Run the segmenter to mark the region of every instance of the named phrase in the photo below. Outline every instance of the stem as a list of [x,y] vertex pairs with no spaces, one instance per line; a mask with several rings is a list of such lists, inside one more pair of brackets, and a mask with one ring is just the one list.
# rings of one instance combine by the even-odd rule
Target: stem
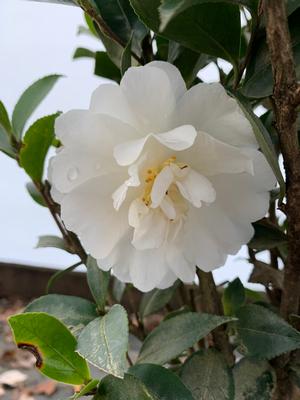
[[[197,275],[199,279],[200,291],[201,291],[202,305],[205,312],[215,315],[223,315],[223,309],[220,297],[218,292],[211,272],[207,273],[198,269],[197,271]],[[222,352],[228,364],[228,365],[232,366],[235,361],[232,349],[231,348],[225,326],[220,326],[213,331],[212,334],[216,348]]]
[[[280,310],[282,317],[288,320],[290,314],[298,314],[300,295],[300,215],[297,208],[300,203],[300,155],[297,131],[297,106],[300,102],[300,86],[297,81],[290,36],[287,20],[286,5],[285,0],[264,0],[262,6],[266,22],[267,42],[269,49],[274,81],[273,102],[276,125],[286,173],[286,205],[285,209],[287,217],[288,227],[287,231],[289,247],[289,252],[284,271],[284,279]],[[289,378],[286,366],[291,355],[284,355],[274,360],[278,382],[274,400],[284,399],[289,400],[295,398],[293,394],[293,385]]]

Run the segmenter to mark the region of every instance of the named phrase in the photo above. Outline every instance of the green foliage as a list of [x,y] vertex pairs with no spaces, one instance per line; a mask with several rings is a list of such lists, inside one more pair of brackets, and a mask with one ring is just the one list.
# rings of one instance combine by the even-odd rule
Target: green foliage
[[137,379],[133,375],[125,374],[124,379],[120,379],[113,376],[107,376],[103,379],[102,379],[98,389],[98,393],[94,398],[94,400],[153,400],[160,400],[145,387],[142,382]]
[[86,264],[87,270],[87,281],[90,289],[98,308],[100,312],[104,311],[108,290],[109,283],[110,279],[110,272],[101,270],[98,265],[96,260],[89,256]]
[[0,150],[2,151],[9,156],[13,158],[17,157],[16,156],[16,152],[12,145],[11,144],[10,137],[8,133],[0,123]]
[[156,395],[159,400],[195,400],[190,392],[181,381],[178,376],[169,370],[158,365],[152,364],[137,364],[129,369],[128,373],[134,376],[143,382],[143,383],[150,391]]
[[[234,319],[229,317],[224,317],[206,314],[201,314],[190,312],[188,312],[164,321],[147,336],[142,346],[137,363],[145,363],[164,364],[169,361],[178,356],[184,351],[195,344],[199,340],[206,336],[210,332],[217,327]],[[162,343],[167,343],[167,346],[162,346]]]
[[22,95],[18,101],[13,111],[12,120],[12,125],[14,134],[17,140],[21,139],[25,124],[31,115],[38,106],[51,90],[61,75],[49,75],[37,81],[28,88]]
[[123,76],[128,68],[131,67],[131,51],[132,41],[132,37],[131,37],[124,50],[122,55],[121,64],[121,72],[122,76]]
[[265,361],[256,361],[248,358],[244,358],[234,367],[233,372],[235,387],[235,400],[271,400],[273,391],[276,383],[276,377],[275,372],[271,366]]
[[239,7],[235,5],[231,4],[220,3],[216,4],[212,3],[199,4],[187,9],[182,13],[176,15],[171,19],[167,25],[163,24],[162,30],[159,14],[160,0],[131,0],[131,4],[140,18],[149,28],[167,38],[176,41],[186,47],[200,53],[204,53],[223,58],[234,64],[239,57],[241,28],[240,21]]
[[79,262],[67,268],[62,270],[60,270],[53,274],[47,283],[46,292],[48,294],[52,288],[55,282],[60,279],[68,273],[73,271],[74,270],[80,265],[83,263]]
[[80,398],[89,394],[95,390],[96,390],[97,387],[99,383],[99,380],[95,379],[93,379],[86,385],[76,394],[72,397],[72,400],[75,400],[80,399]]
[[29,304],[24,311],[25,313],[40,312],[44,312],[53,316],[60,320],[63,323],[70,329],[77,329],[86,325],[93,320],[98,317],[95,304],[85,299],[79,297],[56,294],[50,294],[38,298]]
[[171,287],[163,290],[159,289],[154,289],[148,293],[144,294],[142,300],[140,304],[139,311],[140,317],[143,318],[159,310],[165,306],[172,298],[179,285],[179,281],[176,281],[174,285]]
[[42,196],[38,190],[37,189],[34,183],[30,182],[29,181],[26,185],[26,190],[27,188],[28,193],[35,202],[40,205],[44,207],[48,207],[47,206]]
[[271,249],[276,247],[287,243],[287,237],[285,233],[280,229],[276,226],[273,225],[266,220],[261,220],[253,224],[255,230],[255,234],[249,243],[249,247],[253,249],[260,250]]
[[85,48],[80,47],[76,49],[73,56],[73,59],[84,58],[95,58],[95,52],[90,50],[86,48]]
[[242,351],[248,356],[260,359],[270,359],[287,352],[300,348],[300,333],[276,314],[264,307],[252,304],[253,305],[247,305],[239,309],[237,313],[238,318],[237,325],[238,339],[240,343]]
[[213,349],[202,350],[192,355],[185,363],[182,368],[180,375],[183,382],[191,392],[195,400],[211,400],[215,399],[222,400],[234,400],[234,386],[232,372],[226,363],[221,353]]
[[75,351],[76,347],[76,339],[66,327],[56,318],[45,313],[32,312],[13,316],[9,318],[9,323],[13,331],[14,337],[18,347],[29,351],[33,353],[37,359],[36,365],[43,374],[55,380],[70,384],[80,384],[87,383],[90,379],[90,373],[86,361],[79,356]]
[[120,82],[121,76],[119,68],[114,65],[114,64],[108,56],[108,54],[104,52],[96,52],[95,57],[95,68],[94,72],[95,74],[104,78],[112,80],[118,82]]
[[284,196],[285,190],[285,183],[282,174],[280,170],[276,153],[274,149],[273,144],[268,132],[261,121],[254,113],[250,104],[246,98],[237,92],[234,92],[239,104],[245,115],[251,124],[254,133],[261,150],[264,154],[276,177],[280,186],[280,199],[282,200]]
[[127,369],[126,353],[128,349],[128,320],[126,311],[121,305],[114,305],[106,315],[98,318],[89,323],[82,331],[78,339],[78,344],[77,351],[80,354],[92,364],[101,370],[117,377],[123,377],[124,373]]
[[27,131],[24,137],[24,144],[20,152],[20,163],[27,173],[34,181],[39,182],[42,180],[44,168],[44,164],[47,153],[54,139],[54,127],[55,119],[58,117],[59,113],[58,113],[38,119]]
[[245,290],[243,285],[239,278],[236,278],[235,280],[230,283],[229,284],[225,289],[223,295],[222,301],[225,315],[235,315],[236,311],[245,303],[246,297]]

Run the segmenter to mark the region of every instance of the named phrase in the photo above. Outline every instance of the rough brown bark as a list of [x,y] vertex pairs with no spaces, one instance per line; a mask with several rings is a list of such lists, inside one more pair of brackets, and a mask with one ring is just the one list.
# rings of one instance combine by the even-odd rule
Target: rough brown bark
[[[201,293],[201,303],[203,304],[203,308],[205,312],[216,315],[223,315],[223,309],[220,297],[217,291],[215,283],[211,272],[207,273],[200,270],[198,270],[197,273],[199,280],[200,289]],[[234,364],[235,360],[233,353],[226,330],[225,326],[220,326],[213,331],[212,334],[215,346],[222,352],[228,364],[228,365],[232,366]]]
[[[298,313],[300,294],[300,215],[299,211],[300,197],[300,155],[297,131],[297,106],[300,102],[300,88],[297,82],[290,35],[288,28],[286,9],[286,2],[282,0],[263,0],[262,6],[266,21],[266,30],[274,81],[273,100],[276,123],[286,174],[286,204],[285,211],[287,216],[288,226],[289,253],[284,272],[284,281],[280,309],[282,317],[288,320],[290,314]],[[275,360],[278,382],[274,400],[287,399],[285,400],[295,399],[293,392],[293,387],[290,381],[285,367],[290,358],[287,354]]]

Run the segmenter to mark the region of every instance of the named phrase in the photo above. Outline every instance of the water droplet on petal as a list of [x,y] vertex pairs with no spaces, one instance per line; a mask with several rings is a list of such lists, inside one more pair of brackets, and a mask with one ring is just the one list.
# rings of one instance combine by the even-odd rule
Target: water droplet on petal
[[75,167],[71,167],[73,168],[70,168],[67,174],[68,179],[73,182],[74,181],[78,178],[79,172],[77,168]]

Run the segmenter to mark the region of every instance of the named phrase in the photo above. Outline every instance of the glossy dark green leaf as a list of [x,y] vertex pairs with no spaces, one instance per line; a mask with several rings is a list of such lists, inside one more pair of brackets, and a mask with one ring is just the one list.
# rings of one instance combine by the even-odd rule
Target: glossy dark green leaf
[[[163,364],[178,356],[184,351],[195,344],[196,342],[204,337],[214,329],[223,324],[234,320],[234,318],[205,314],[201,314],[193,312],[188,312],[164,321],[147,336],[142,346],[138,359],[138,363],[144,363]],[[169,345],[162,346],[162,342]]]
[[123,52],[121,62],[121,71],[122,77],[130,66],[131,68],[131,59],[132,59],[131,55],[132,37],[131,38],[127,44]]
[[140,304],[139,311],[141,318],[143,318],[159,310],[165,306],[172,298],[179,285],[178,280],[172,287],[165,289],[154,289],[148,293],[144,294],[142,300]]
[[87,281],[92,294],[99,310],[103,312],[105,307],[108,290],[109,283],[110,279],[110,272],[101,270],[98,265],[96,260],[89,256],[86,263],[87,271]]
[[95,396],[93,400],[159,400],[154,394],[149,392],[149,391],[143,383],[135,377],[133,375],[125,374],[124,379],[120,379],[110,375],[101,380],[101,382],[99,386],[97,395]]
[[252,304],[241,307],[238,311],[237,314],[238,319],[237,324],[238,339],[241,346],[241,350],[248,356],[260,359],[270,359],[287,352],[300,348],[300,333],[276,314],[264,307]]
[[[265,36],[264,36],[257,40],[246,74],[242,90],[243,95],[250,98],[263,98],[271,95],[273,91],[273,80],[272,69],[267,45]],[[300,8],[289,17],[289,25],[292,41],[292,45],[296,67],[297,78],[300,79],[300,26],[299,22],[300,14]]]
[[80,47],[76,49],[73,56],[73,59],[84,58],[95,58],[95,52],[90,50],[86,48],[85,48]]
[[272,394],[276,384],[276,377],[275,372],[268,362],[264,361],[253,360],[248,358],[245,358],[238,362],[233,369],[233,373],[235,386],[235,400],[272,400]]
[[21,165],[27,173],[34,181],[39,182],[43,179],[43,175],[45,158],[55,136],[54,133],[54,126],[55,120],[60,113],[56,113],[39,119],[29,127],[24,137],[24,143],[19,156]]
[[127,367],[126,353],[128,349],[128,320],[126,310],[120,305],[114,305],[107,314],[92,321],[83,329],[78,339],[78,344],[77,351],[94,366],[107,373],[119,377],[123,377]]
[[239,6],[225,3],[212,3],[198,4],[188,8],[171,19],[168,24],[164,24],[162,30],[159,15],[160,0],[131,0],[131,4],[142,21],[155,32],[169,39],[174,40],[186,47],[200,53],[204,53],[223,58],[233,63],[239,58],[241,28],[240,21]]
[[195,400],[234,400],[234,386],[232,372],[226,363],[221,353],[213,349],[201,350],[190,357],[183,366],[180,374],[182,381],[191,392]]
[[123,296],[126,289],[126,283],[122,282],[115,277],[113,277],[112,292],[114,298],[119,304],[121,301]]
[[222,299],[224,310],[225,315],[235,315],[236,311],[244,304],[246,299],[245,290],[243,285],[239,278],[236,278],[236,279],[229,283],[229,285],[225,288]]
[[135,376],[137,378],[153,393],[157,396],[159,400],[194,400],[194,399],[191,393],[178,377],[178,376],[169,370],[161,366],[153,364],[137,364],[129,369],[128,373]]
[[[142,41],[148,33],[148,29],[144,25],[138,18],[131,6],[129,0],[113,0],[109,1],[97,0],[93,0],[96,4],[102,19],[107,27],[105,34],[113,39],[113,36],[118,37],[118,41],[125,47],[132,37],[132,50],[138,55],[140,55],[142,50],[141,45]],[[111,31],[114,35],[109,35]]]
[[21,314],[10,317],[9,322],[14,335],[14,338],[19,348],[32,352],[35,356],[37,360],[36,365],[42,373],[52,379],[66,383],[79,385],[86,383],[90,380],[90,373],[86,361],[75,352],[76,346],[76,339],[61,321],[52,316],[42,312],[35,312]]
[[95,67],[94,74],[103,77],[107,79],[113,80],[119,83],[121,79],[121,75],[120,71],[116,66],[111,60],[106,52],[96,52],[95,61]]
[[266,220],[263,220],[253,223],[253,226],[255,230],[255,234],[249,243],[248,246],[253,249],[260,250],[271,249],[280,245],[287,243],[288,241],[286,234],[280,229]]
[[37,81],[30,86],[22,95],[18,101],[14,109],[12,117],[12,123],[13,131],[17,139],[21,138],[26,123],[29,118],[34,111],[51,90],[55,84],[62,75],[49,75]]
[[249,121],[253,129],[256,138],[261,150],[264,154],[277,179],[280,186],[280,200],[282,200],[284,196],[285,192],[285,184],[279,165],[277,157],[272,141],[268,132],[260,119],[255,115],[249,102],[245,97],[238,93],[234,93],[242,110]]
[[86,396],[90,394],[90,393],[94,393],[97,389],[98,383],[99,385],[99,381],[98,379],[94,379],[91,381],[86,385],[77,393],[69,400],[76,400],[80,399],[84,396]]
[[42,206],[47,207],[46,203],[45,203],[43,198],[39,191],[37,189],[33,182],[30,182],[26,183],[26,188],[29,194],[33,200],[37,203]]
[[56,294],[50,294],[38,298],[32,302],[25,308],[24,312],[44,312],[53,316],[58,319],[70,328],[86,325],[93,320],[98,317],[95,304],[85,299],[79,297]]

